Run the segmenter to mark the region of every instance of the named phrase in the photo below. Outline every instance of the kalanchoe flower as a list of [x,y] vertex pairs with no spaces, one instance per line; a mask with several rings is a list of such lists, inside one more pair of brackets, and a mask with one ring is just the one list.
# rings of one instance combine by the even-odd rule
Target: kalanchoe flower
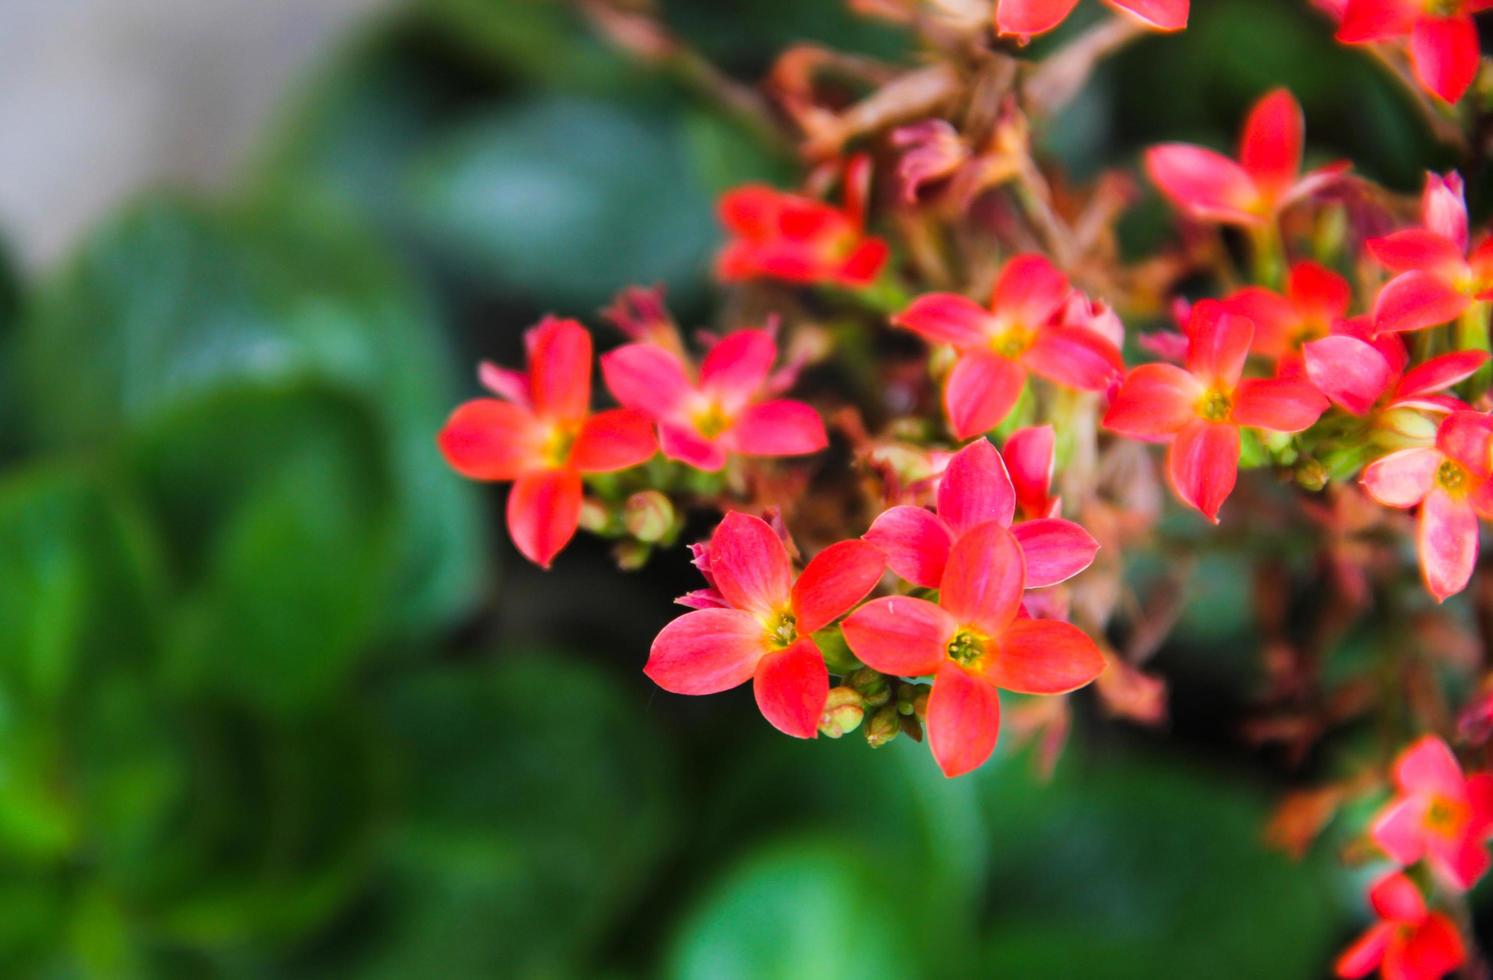
[[[1052,30],[1066,19],[1077,4],[1078,0],[997,0],[995,15],[996,28],[1000,34],[1014,36],[1024,41],[1033,36]],[[1139,20],[1148,26],[1161,31],[1177,31],[1186,28],[1189,11],[1189,0],[1108,0],[1111,6]]]
[[1170,442],[1167,459],[1168,476],[1176,496],[1214,521],[1235,484],[1241,446],[1240,427],[1287,433],[1302,431],[1314,424],[1328,406],[1327,399],[1306,382],[1282,378],[1240,380],[1255,331],[1250,321],[1227,311],[1218,301],[1204,300],[1193,306],[1188,333],[1190,337],[1185,368],[1163,363],[1145,364],[1129,371],[1103,421],[1110,430],[1141,439]]
[[1247,226],[1269,223],[1288,205],[1325,188],[1347,169],[1348,163],[1336,163],[1301,175],[1304,123],[1301,108],[1289,91],[1280,88],[1264,96],[1251,111],[1243,129],[1238,162],[1204,147],[1178,143],[1163,144],[1151,148],[1145,155],[1145,167],[1152,180],[1179,209],[1201,221]]
[[991,754],[998,738],[1000,711],[998,688],[1028,694],[1063,694],[1092,682],[1103,670],[1106,662],[1094,642],[1078,628],[1061,621],[1018,618],[1026,579],[1021,544],[995,520],[965,531],[950,551],[939,586],[938,604],[917,598],[895,596],[873,600],[851,614],[841,626],[849,646],[864,663],[880,672],[905,677],[934,676],[926,721],[931,750],[945,776],[954,777],[978,768]]
[[1416,78],[1425,90],[1450,103],[1459,100],[1475,78],[1479,62],[1479,41],[1473,14],[1493,8],[1493,0],[1346,0],[1337,38],[1342,43],[1360,44],[1408,37],[1411,62]]
[[890,508],[877,517],[864,537],[883,551],[892,570],[909,582],[927,588],[938,588],[957,540],[972,529],[991,521],[1010,529],[1023,549],[1025,587],[1038,588],[1054,585],[1082,572],[1092,563],[1099,545],[1089,533],[1073,522],[1054,517],[1024,521],[1011,527],[1018,496],[999,452],[987,440],[979,439],[966,446],[950,460],[937,486],[937,516],[921,507],[904,505]]
[[765,520],[733,511],[716,528],[706,552],[713,605],[706,606],[702,593],[692,593],[687,604],[701,607],[669,623],[655,639],[644,671],[664,690],[689,695],[717,694],[752,679],[756,700],[765,718],[782,732],[800,738],[815,738],[829,693],[828,672],[812,633],[831,624],[870,592],[882,575],[885,561],[878,550],[862,541],[843,541],[820,552],[794,580],[787,548]]
[[896,170],[902,190],[902,198],[909,204],[916,202],[920,191],[925,184],[935,183],[951,176],[969,161],[972,152],[956,129],[944,119],[929,119],[894,130],[891,138],[894,145],[903,151]]
[[1352,299],[1352,291],[1346,280],[1336,273],[1314,262],[1304,261],[1291,266],[1284,295],[1256,286],[1244,287],[1222,301],[1229,311],[1251,320],[1256,328],[1251,352],[1275,360],[1286,358],[1298,351],[1303,343],[1329,335],[1336,324],[1346,318]]
[[1020,255],[1008,261],[995,284],[989,310],[964,296],[946,292],[921,296],[892,321],[919,334],[930,342],[951,344],[960,354],[944,385],[944,407],[956,438],[964,441],[996,427],[1014,407],[1031,372],[1059,384],[1083,390],[1103,391],[1124,366],[1117,348],[1095,330],[1061,325],[1054,319],[1064,308],[1073,289],[1063,274],[1041,255]]
[[[1029,518],[1057,517],[1062,502],[1050,493],[1055,467],[1055,431],[1050,424],[1019,429],[1008,438],[1002,456],[1007,465],[1015,490],[1017,501],[1024,515]],[[1032,574],[1028,560],[1028,575]]]
[[732,238],[718,257],[716,268],[718,278],[729,282],[761,277],[776,278],[798,283],[821,283],[857,287],[867,286],[876,279],[889,254],[885,241],[864,234],[865,206],[870,177],[869,158],[857,157],[846,169],[844,206],[840,208],[809,198],[760,185],[742,187],[726,193],[719,202],[719,216]]
[[1422,226],[1368,241],[1368,248],[1381,263],[1400,274],[1384,286],[1374,303],[1374,323],[1378,331],[1410,331],[1435,326],[1458,318],[1474,301],[1493,299],[1493,239],[1486,239],[1469,254],[1468,222],[1461,176],[1454,172],[1442,177],[1428,173],[1422,200]]
[[1406,409],[1444,413],[1466,407],[1462,402],[1441,392],[1473,375],[1490,359],[1486,351],[1457,351],[1431,358],[1406,372],[1409,358],[1402,341],[1394,334],[1373,335],[1363,318],[1339,321],[1332,335],[1306,343],[1302,349],[1304,372],[1314,385],[1335,404],[1357,417],[1369,415],[1377,406],[1381,415]]
[[500,398],[479,398],[457,407],[437,438],[448,464],[470,479],[515,483],[507,501],[507,525],[514,544],[527,559],[547,568],[578,528],[582,499],[582,474],[617,471],[645,462],[657,450],[651,423],[646,414],[627,408],[590,413],[592,345],[589,333],[574,320],[547,318],[527,333],[528,371],[524,374],[484,363],[480,377]]
[[1370,832],[1375,842],[1392,858],[1405,867],[1423,859],[1452,887],[1468,889],[1488,870],[1490,862],[1485,843],[1493,832],[1493,775],[1481,773],[1466,777],[1449,747],[1438,737],[1426,735],[1402,752],[1395,762],[1393,773],[1398,795],[1376,816]]
[[602,371],[608,388],[622,405],[645,412],[658,423],[660,446],[666,456],[706,471],[721,470],[731,453],[753,456],[790,456],[816,453],[827,446],[827,434],[818,413],[805,402],[770,397],[794,379],[772,374],[778,348],[771,331],[750,328],[726,335],[706,354],[695,381],[693,369],[670,349],[653,343],[628,344],[602,356]]
[[1437,980],[1466,962],[1466,952],[1462,939],[1454,923],[1442,913],[1430,911],[1419,889],[1406,875],[1394,872],[1378,880],[1370,889],[1369,901],[1379,921],[1342,953],[1335,966],[1337,976],[1350,980],[1366,977],[1377,969],[1385,980]]
[[1493,518],[1493,417],[1472,411],[1458,411],[1448,414],[1437,431],[1435,445],[1402,449],[1376,460],[1366,468],[1361,481],[1367,493],[1384,506],[1406,509],[1418,506],[1417,543],[1422,573],[1429,591],[1440,601],[1464,589],[1475,567],[1478,551],[1479,517]]

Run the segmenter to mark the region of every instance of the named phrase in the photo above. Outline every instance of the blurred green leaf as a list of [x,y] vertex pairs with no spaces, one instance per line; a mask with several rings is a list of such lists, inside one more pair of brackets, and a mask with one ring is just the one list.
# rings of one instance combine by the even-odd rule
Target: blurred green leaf
[[[391,444],[398,507],[398,572],[389,585],[384,621],[405,629],[424,628],[449,618],[471,603],[481,585],[480,522],[472,492],[441,465],[431,442],[455,394],[430,304],[359,231],[321,212],[276,211],[233,214],[172,198],[151,198],[102,227],[63,272],[45,284],[21,330],[18,365],[31,424],[46,445],[77,445],[137,428],[205,393],[239,382],[319,378],[356,392],[375,413],[383,440]],[[267,511],[256,519],[269,526],[279,518]],[[232,432],[222,430],[217,442],[231,444]]]

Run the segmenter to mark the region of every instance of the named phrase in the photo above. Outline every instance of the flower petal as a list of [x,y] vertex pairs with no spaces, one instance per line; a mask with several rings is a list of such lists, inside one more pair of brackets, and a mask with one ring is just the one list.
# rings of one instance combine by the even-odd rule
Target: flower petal
[[1465,260],[1464,251],[1448,238],[1426,228],[1414,228],[1397,231],[1385,236],[1369,239],[1366,244],[1370,252],[1381,264],[1397,272],[1417,270],[1424,271],[1443,271],[1459,268]]
[[991,309],[998,317],[1020,324],[1028,329],[1036,329],[1047,323],[1065,303],[1072,290],[1067,278],[1046,258],[1037,254],[1022,254],[1014,257],[1005,264],[993,288]]
[[1301,168],[1304,121],[1300,105],[1287,89],[1281,88],[1269,93],[1256,103],[1246,121],[1241,138],[1240,163],[1262,193],[1271,198],[1279,198],[1294,182]]
[[995,687],[951,661],[945,661],[937,670],[928,704],[927,725],[929,744],[936,761],[946,777],[953,778],[978,768],[989,758],[998,740],[1000,713],[999,695]]
[[1105,658],[1092,639],[1072,624],[1055,620],[1023,619],[1012,623],[998,639],[998,649],[992,663],[986,672],[986,679],[1000,688],[1026,694],[1054,695],[1066,693],[1086,685],[1102,674],[1106,666]]
[[898,596],[874,599],[856,610],[843,622],[841,629],[847,643],[858,659],[875,670],[902,677],[916,677],[931,674],[946,660],[946,647],[957,631],[958,625],[953,616],[935,604],[922,599]]
[[659,425],[659,446],[664,456],[706,472],[716,472],[724,467],[728,455],[721,439],[705,439],[692,429],[664,422]]
[[1415,76],[1427,90],[1449,103],[1456,103],[1470,86],[1477,73],[1480,55],[1477,29],[1470,15],[1447,17],[1423,17],[1417,20],[1411,34],[1410,53]]
[[892,318],[893,324],[913,331],[932,343],[947,343],[959,348],[977,347],[984,344],[994,320],[990,312],[965,296],[948,293],[935,293],[919,297],[905,310]]
[[570,462],[583,473],[608,472],[629,468],[646,461],[656,453],[657,447],[653,422],[647,414],[637,410],[624,408],[605,411],[591,415],[584,424],[571,450]]
[[737,403],[745,403],[762,387],[777,357],[776,343],[769,331],[758,329],[745,329],[730,333],[713,346],[704,359],[700,371],[700,386]]
[[1358,980],[1374,972],[1383,960],[1395,927],[1388,923],[1376,923],[1351,944],[1338,958],[1334,967],[1335,975],[1346,980]]
[[533,472],[519,477],[509,494],[506,511],[507,525],[512,542],[527,559],[545,568],[549,568],[554,558],[573,537],[578,527],[582,495],[582,483],[579,473],[571,468]]
[[1398,973],[1387,956],[1385,975],[1406,978],[1439,978],[1451,973],[1466,961],[1466,950],[1460,933],[1451,920],[1441,913],[1431,913],[1415,930],[1398,956]]
[[592,341],[589,333],[578,321],[548,317],[525,335],[528,349],[530,394],[536,415],[546,419],[579,420],[589,412],[592,362]]
[[1306,374],[1314,386],[1334,403],[1356,416],[1366,415],[1394,380],[1394,370],[1381,352],[1371,344],[1355,337],[1334,335],[1304,344],[1302,351]]
[[1104,427],[1120,434],[1145,439],[1160,439],[1174,434],[1197,418],[1197,402],[1205,393],[1205,386],[1189,372],[1174,365],[1162,363],[1150,363],[1132,369],[1122,383],[1103,420]]
[[1020,364],[986,351],[974,351],[961,355],[945,385],[944,402],[951,429],[958,440],[966,440],[981,435],[1000,424],[1010,412],[1020,397],[1025,384],[1027,372]]
[[1087,569],[1092,563],[1099,548],[1098,542],[1083,528],[1074,522],[1058,518],[1043,518],[1014,524],[1010,530],[1021,546],[1026,568],[1026,589],[1042,588],[1060,583]]
[[1399,332],[1419,330],[1449,322],[1459,317],[1469,304],[1471,300],[1439,276],[1423,271],[1410,271],[1397,276],[1384,286],[1375,299],[1373,317],[1376,330]]
[[997,31],[1001,34],[1025,38],[1052,30],[1065,19],[1076,5],[1077,0],[998,0],[995,15]]
[[1381,878],[1370,887],[1369,901],[1376,914],[1387,920],[1411,923],[1416,923],[1425,916],[1427,910],[1424,898],[1419,889],[1410,879],[1400,872],[1393,872]]
[[1476,563],[1478,551],[1478,518],[1471,504],[1465,500],[1456,500],[1440,489],[1432,489],[1422,502],[1417,523],[1417,545],[1423,576],[1429,591],[1440,601],[1463,590],[1470,579]]
[[755,699],[764,717],[778,730],[790,736],[807,739],[816,737],[820,719],[824,711],[829,689],[829,674],[822,655],[812,639],[804,637],[785,649],[767,653],[757,663],[753,685]]
[[1493,468],[1493,416],[1478,412],[1465,410],[1451,413],[1438,428],[1436,444],[1442,454],[1452,459],[1478,477],[1486,477]]
[[448,419],[438,436],[437,443],[448,464],[461,475],[476,480],[501,481],[513,480],[540,461],[542,434],[539,424],[528,410],[509,402],[488,398],[470,400],[459,406]]
[[1238,428],[1232,425],[1198,420],[1184,428],[1169,448],[1167,460],[1169,481],[1178,497],[1216,523],[1218,510],[1230,494],[1235,484],[1241,442]]
[[952,536],[946,524],[924,508],[904,505],[891,508],[878,516],[863,537],[882,552],[889,567],[904,580],[925,588],[936,589],[942,576],[952,542]]
[[1187,369],[1207,383],[1216,383],[1232,389],[1240,378],[1253,341],[1254,327],[1252,322],[1229,311],[1225,305],[1217,301],[1205,300],[1194,305],[1189,324],[1190,339],[1187,360]]
[[642,342],[624,345],[601,356],[603,379],[608,389],[620,405],[646,412],[657,420],[674,414],[690,393],[691,387],[683,365],[675,354],[655,344]]
[[1185,29],[1188,20],[1189,0],[1108,0],[1112,5],[1137,17],[1156,30],[1165,31],[1177,31]]
[[1393,770],[1396,785],[1401,792],[1407,794],[1434,794],[1457,800],[1465,795],[1464,777],[1460,763],[1444,741],[1433,735],[1424,735],[1396,757]]
[[1214,151],[1189,144],[1169,143],[1150,148],[1145,154],[1145,169],[1152,180],[1179,209],[1200,220],[1249,225],[1258,223],[1261,219],[1255,211],[1259,203],[1259,195],[1248,173],[1236,162]]
[[1387,455],[1371,463],[1365,468],[1360,482],[1371,498],[1385,506],[1403,509],[1415,506],[1431,491],[1435,474],[1443,459],[1441,452],[1428,447],[1403,449]]
[[1238,424],[1272,431],[1292,433],[1301,431],[1312,426],[1329,406],[1328,399],[1312,385],[1304,382],[1282,379],[1249,379],[1240,383],[1236,390],[1232,413],[1233,420]]
[[806,455],[822,451],[828,444],[828,437],[818,411],[802,401],[779,399],[748,406],[737,417],[735,423],[726,434],[726,441],[737,451],[748,456],[789,456]]
[[1017,500],[1023,511],[1030,516],[1047,516],[1051,504],[1050,489],[1055,467],[1055,431],[1050,424],[1020,429],[1011,434],[1005,445],[1002,455],[1015,491]]
[[1419,14],[1419,4],[1414,0],[1347,0],[1343,18],[1336,37],[1340,42],[1356,44],[1398,37],[1410,32]]
[[876,586],[886,566],[886,558],[874,544],[860,540],[846,540],[830,545],[809,562],[792,587],[792,603],[798,632],[805,635],[821,629],[848,611]]
[[964,447],[949,460],[939,482],[937,494],[937,514],[948,526],[955,537],[976,526],[993,520],[1004,526],[1009,525],[1014,517],[1016,502],[1015,490],[1000,454],[990,442],[981,437]]
[[1400,799],[1389,804],[1375,816],[1370,828],[1370,835],[1376,844],[1391,858],[1402,865],[1408,866],[1420,859],[1424,850],[1424,827],[1425,805],[1421,799]]
[[1341,275],[1313,261],[1299,261],[1292,266],[1288,276],[1287,293],[1292,303],[1305,315],[1329,324],[1346,316],[1352,302],[1352,288]]
[[1394,394],[1396,398],[1412,398],[1443,390],[1470,377],[1489,361],[1491,355],[1478,349],[1452,352],[1430,359],[1407,372],[1396,386]]
[[1087,329],[1066,327],[1050,327],[1040,332],[1036,340],[1023,356],[1023,363],[1034,373],[1054,383],[1084,391],[1104,391],[1124,367],[1119,350],[1103,337]]
[[790,600],[792,576],[789,556],[783,542],[768,524],[760,518],[733,510],[725,516],[712,535],[710,542],[711,575],[718,590],[733,607],[760,615],[782,610]]
[[660,687],[673,693],[691,695],[713,694],[736,687],[751,678],[766,650],[764,628],[752,615],[738,610],[713,608],[688,613],[670,622],[653,642],[644,673]]
[[1450,883],[1464,890],[1470,888],[1482,878],[1493,864],[1493,859],[1489,856],[1485,842],[1464,834],[1459,839],[1450,840],[1434,835],[1427,838],[1428,859]]
[[1469,244],[1468,217],[1465,199],[1465,185],[1460,175],[1454,170],[1443,176],[1428,172],[1422,194],[1422,223],[1425,228],[1451,242],[1458,257],[1465,255]]
[[1015,617],[1020,607],[1025,583],[1025,562],[1021,547],[1011,532],[993,520],[969,530],[957,538],[951,550],[940,587],[939,604],[952,615],[961,626],[972,626],[989,636],[998,636]]

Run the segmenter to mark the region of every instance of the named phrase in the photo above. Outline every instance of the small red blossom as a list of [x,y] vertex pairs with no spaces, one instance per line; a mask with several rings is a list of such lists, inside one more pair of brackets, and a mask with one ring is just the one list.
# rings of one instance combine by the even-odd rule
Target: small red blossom
[[1110,430],[1140,439],[1169,442],[1167,466],[1170,483],[1178,497],[1216,523],[1218,510],[1235,486],[1241,444],[1240,427],[1287,433],[1299,432],[1313,425],[1329,405],[1327,399],[1307,382],[1281,378],[1240,380],[1255,332],[1251,321],[1229,312],[1219,301],[1205,300],[1192,307],[1185,368],[1163,362],[1134,367],[1123,381],[1103,421]]
[[1493,8],[1493,0],[1346,0],[1336,38],[1342,43],[1359,44],[1408,38],[1411,63],[1416,79],[1424,89],[1449,103],[1458,101],[1476,77],[1479,61],[1479,41],[1473,14]]
[[1427,734],[1402,752],[1395,762],[1393,773],[1398,795],[1375,818],[1370,833],[1376,843],[1393,859],[1405,867],[1423,859],[1452,887],[1468,889],[1488,870],[1490,862],[1485,843],[1493,832],[1493,775],[1481,773],[1466,777],[1449,747],[1439,738]]
[[1469,253],[1468,221],[1461,177],[1454,172],[1442,177],[1428,173],[1422,200],[1422,226],[1367,241],[1368,248],[1381,263],[1399,274],[1381,289],[1373,307],[1376,330],[1398,332],[1424,329],[1457,319],[1474,301],[1493,299],[1493,239],[1486,239]]
[[507,525],[511,539],[523,556],[547,569],[578,528],[582,499],[582,474],[609,472],[629,468],[647,460],[658,449],[648,416],[629,408],[590,412],[592,345],[590,334],[577,321],[548,317],[526,334],[528,370],[525,374],[484,363],[480,372],[483,382],[500,397],[469,400],[454,411],[437,437],[439,447],[452,469],[471,479],[514,483],[507,502]]
[[1377,408],[1381,414],[1404,408],[1443,413],[1466,407],[1462,402],[1441,392],[1475,374],[1490,358],[1486,352],[1474,350],[1452,352],[1432,358],[1407,371],[1409,357],[1403,343],[1395,333],[1374,335],[1363,317],[1337,322],[1332,335],[1306,343],[1302,349],[1303,371],[1317,389],[1334,403],[1355,416],[1367,416]]
[[1334,325],[1346,317],[1352,300],[1351,287],[1342,276],[1314,262],[1304,261],[1291,266],[1284,295],[1256,285],[1238,290],[1223,301],[1229,311],[1249,319],[1256,325],[1252,353],[1276,360],[1289,357],[1298,351],[1305,342],[1326,336],[1332,332]]
[[1055,430],[1050,424],[1016,430],[1007,440],[1002,456],[1007,465],[1021,510],[1027,518],[1056,517],[1060,510],[1061,500],[1050,493],[1055,470]]
[[1478,517],[1493,518],[1493,417],[1466,410],[1449,413],[1437,429],[1434,446],[1410,447],[1382,457],[1365,468],[1361,481],[1369,495],[1385,506],[1403,509],[1418,507],[1417,545],[1423,577],[1430,592],[1440,601],[1463,590],[1470,578],[1478,557]]
[[1171,143],[1152,147],[1145,155],[1146,172],[1176,207],[1200,221],[1252,227],[1273,221],[1283,208],[1328,186],[1348,168],[1348,163],[1336,163],[1301,175],[1304,123],[1301,107],[1289,91],[1279,88],[1263,97],[1251,110],[1242,132],[1238,162],[1213,150],[1189,144]]
[[892,507],[877,517],[863,538],[883,551],[892,570],[909,582],[927,588],[939,588],[956,541],[972,529],[991,521],[1010,530],[1023,550],[1025,587],[1040,588],[1061,583],[1089,567],[1099,547],[1094,538],[1079,525],[1053,516],[1012,524],[1018,497],[1003,459],[992,443],[979,438],[950,459],[937,486],[937,514],[911,504]]
[[[1014,36],[1024,41],[1031,37],[1054,29],[1066,19],[1077,4],[1078,0],[998,0],[995,11],[995,21],[998,32],[1003,35]],[[1108,0],[1111,6],[1137,19],[1151,28],[1161,31],[1178,31],[1186,28],[1189,11],[1189,0]]]
[[1104,670],[1105,660],[1093,640],[1066,622],[1018,617],[1026,581],[1022,548],[1014,536],[995,520],[967,530],[952,546],[940,581],[938,603],[899,595],[873,600],[849,616],[841,626],[848,645],[865,664],[884,673],[905,677],[934,676],[926,722],[931,751],[945,775],[953,778],[981,766],[992,753],[999,733],[999,689],[1030,694],[1063,694],[1092,682]]
[[647,413],[658,425],[660,445],[665,456],[705,471],[719,471],[732,453],[750,456],[790,456],[816,453],[828,445],[827,433],[817,412],[805,402],[770,397],[793,380],[791,376],[773,376],[778,347],[771,331],[749,328],[728,334],[710,349],[699,368],[697,381],[693,367],[671,348],[650,342],[629,344],[605,354],[601,359],[604,380],[621,405]]
[[1335,966],[1337,976],[1350,980],[1366,977],[1377,969],[1385,980],[1437,980],[1463,964],[1466,958],[1466,949],[1455,925],[1445,914],[1430,911],[1420,891],[1408,877],[1396,871],[1380,879],[1370,888],[1369,901],[1379,921],[1342,953]]
[[855,287],[867,286],[877,278],[890,253],[884,240],[864,234],[865,203],[870,180],[869,159],[859,156],[847,167],[844,206],[840,208],[809,198],[758,184],[729,191],[720,200],[718,210],[721,221],[732,237],[718,257],[715,270],[721,280],[730,282],[762,277],[775,278],[798,283],[824,283]]
[[1065,276],[1041,255],[1019,255],[1007,263],[995,284],[989,310],[962,295],[941,292],[920,297],[893,319],[893,323],[916,332],[930,342],[950,344],[960,354],[944,386],[944,406],[953,432],[959,440],[967,440],[997,426],[1017,403],[1030,373],[1072,388],[1102,392],[1124,367],[1117,347],[1096,330],[1057,323],[1073,291]]
[[842,541],[821,551],[794,580],[789,554],[780,536],[762,519],[733,511],[720,523],[700,558],[708,567],[710,605],[697,592],[688,597],[688,605],[703,606],[669,623],[653,642],[644,673],[662,688],[676,694],[701,695],[722,692],[752,679],[756,701],[764,717],[778,730],[798,738],[815,738],[829,689],[828,672],[821,653],[811,634],[831,624],[869,593],[883,574],[884,560],[877,548],[858,540]]

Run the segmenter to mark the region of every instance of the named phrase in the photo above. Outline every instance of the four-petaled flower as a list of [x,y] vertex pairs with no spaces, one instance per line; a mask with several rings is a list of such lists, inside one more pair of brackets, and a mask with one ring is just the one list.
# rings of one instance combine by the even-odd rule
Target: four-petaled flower
[[1450,887],[1469,889],[1488,869],[1490,862],[1486,847],[1487,838],[1493,834],[1493,774],[1481,773],[1466,777],[1445,741],[1427,734],[1402,752],[1395,762],[1393,773],[1398,795],[1375,817],[1370,836],[1390,857],[1406,867],[1424,858]]
[[844,207],[838,208],[817,200],[762,185],[749,185],[729,191],[719,201],[719,217],[732,237],[718,257],[716,267],[718,278],[727,282],[766,277],[801,283],[825,283],[861,288],[875,281],[889,255],[888,247],[882,239],[866,236],[864,228],[865,203],[870,179],[869,158],[857,157],[846,167]]
[[715,605],[690,612],[668,624],[654,640],[644,672],[660,687],[677,694],[704,695],[732,689],[751,678],[758,707],[766,719],[782,732],[800,738],[815,738],[829,689],[827,667],[811,634],[831,624],[870,592],[882,575],[885,560],[874,546],[858,540],[842,541],[820,552],[794,580],[789,555],[781,539],[764,520],[738,512],[729,512],[716,529],[703,556],[712,589],[687,597],[690,605]]
[[550,317],[526,333],[528,368],[527,375],[484,363],[480,378],[500,398],[479,398],[464,403],[453,412],[438,436],[438,445],[451,467],[471,479],[514,483],[507,502],[507,524],[512,541],[526,558],[546,568],[576,533],[582,500],[582,474],[617,471],[645,462],[657,449],[650,421],[646,414],[627,408],[590,413],[592,342],[589,334],[578,322]]
[[1179,498],[1216,522],[1218,510],[1235,486],[1241,445],[1240,427],[1287,433],[1299,432],[1313,425],[1328,406],[1328,400],[1307,382],[1281,378],[1240,380],[1255,332],[1251,321],[1228,312],[1218,301],[1204,300],[1193,306],[1188,330],[1189,338],[1185,369],[1168,363],[1151,363],[1132,369],[1123,381],[1103,422],[1108,429],[1137,438],[1170,442],[1167,457],[1168,477]]
[[1065,277],[1046,259],[1037,255],[1020,255],[1008,261],[995,284],[989,310],[962,295],[943,293],[923,295],[893,319],[893,323],[916,332],[930,342],[951,344],[960,354],[945,383],[944,404],[952,431],[961,442],[996,427],[1012,409],[1023,391],[1029,372],[1069,387],[1102,392],[1123,367],[1118,348],[1094,330],[1058,324],[1054,318],[1064,310],[1072,289]]
[[1291,266],[1284,295],[1260,286],[1248,286],[1233,293],[1223,301],[1228,310],[1251,320],[1255,327],[1252,353],[1276,360],[1289,359],[1308,341],[1329,335],[1337,324],[1345,318],[1352,300],[1351,287],[1342,276],[1314,262],[1304,261]]
[[721,470],[731,452],[751,456],[788,456],[815,453],[827,446],[827,434],[818,413],[805,402],[769,397],[791,380],[771,376],[778,348],[770,330],[748,329],[729,334],[709,350],[698,372],[698,381],[692,380],[693,370],[672,349],[650,342],[627,344],[602,356],[602,372],[609,389],[620,404],[644,412],[658,423],[660,445],[664,455],[705,471]]
[[1479,40],[1473,14],[1493,8],[1493,0],[1346,0],[1341,24],[1336,36],[1342,43],[1359,44],[1409,37],[1409,48],[1414,75],[1424,89],[1449,103],[1458,101],[1475,78],[1479,62]]
[[1466,952],[1456,925],[1445,914],[1430,911],[1419,889],[1406,875],[1394,872],[1378,880],[1369,891],[1370,903],[1379,920],[1341,954],[1335,966],[1337,976],[1350,980],[1365,977],[1377,969],[1386,980],[1437,980],[1461,965],[1466,960]]
[[1079,573],[1091,565],[1099,544],[1080,525],[1053,516],[1012,524],[1018,497],[1000,453],[983,438],[969,444],[949,460],[937,487],[937,515],[913,505],[894,506],[877,517],[864,537],[883,551],[892,570],[907,581],[925,588],[939,588],[955,541],[973,528],[991,521],[1010,529],[1023,550],[1025,587],[1032,588],[1050,587]]
[[1437,430],[1435,445],[1401,449],[1377,460],[1366,467],[1360,482],[1373,499],[1386,506],[1405,509],[1418,506],[1417,545],[1424,581],[1432,594],[1442,601],[1466,587],[1478,556],[1479,517],[1493,518],[1493,417],[1472,411],[1456,411],[1447,415]]
[[1406,371],[1409,360],[1404,344],[1395,333],[1373,335],[1364,318],[1339,321],[1332,335],[1308,342],[1302,349],[1304,372],[1316,388],[1334,403],[1355,416],[1366,416],[1382,402],[1381,413],[1403,408],[1442,413],[1467,407],[1459,399],[1440,393],[1474,374],[1489,360],[1489,353],[1476,350],[1456,351],[1433,357]]
[[1255,227],[1273,221],[1283,208],[1326,187],[1347,169],[1347,163],[1336,163],[1301,175],[1304,123],[1301,108],[1289,91],[1280,88],[1266,95],[1253,107],[1243,128],[1238,162],[1215,151],[1191,144],[1167,143],[1150,148],[1144,157],[1147,174],[1178,208],[1200,221]]
[[1379,292],[1374,305],[1374,321],[1377,331],[1413,331],[1456,320],[1474,301],[1493,299],[1493,239],[1486,239],[1469,254],[1468,222],[1462,178],[1454,172],[1442,177],[1428,173],[1422,200],[1422,227],[1406,229],[1367,242],[1368,248],[1381,263],[1399,273]]
[[1106,661],[1092,639],[1071,624],[1053,620],[1019,618],[1025,584],[1025,566],[1020,543],[1000,522],[990,521],[964,532],[950,550],[940,583],[938,603],[902,595],[875,599],[853,612],[841,625],[847,643],[860,660],[877,671],[904,677],[934,676],[927,712],[927,735],[933,755],[946,776],[955,777],[979,767],[991,754],[998,738],[1000,709],[998,689],[1030,694],[1063,694],[1088,684],[1103,672]]
[[[1024,41],[1033,36],[1052,30],[1066,19],[1077,4],[1078,0],[998,0],[995,12],[995,22],[999,34],[1014,36]],[[1136,18],[1151,28],[1162,31],[1177,31],[1186,28],[1189,11],[1189,0],[1107,0],[1112,6]]]

